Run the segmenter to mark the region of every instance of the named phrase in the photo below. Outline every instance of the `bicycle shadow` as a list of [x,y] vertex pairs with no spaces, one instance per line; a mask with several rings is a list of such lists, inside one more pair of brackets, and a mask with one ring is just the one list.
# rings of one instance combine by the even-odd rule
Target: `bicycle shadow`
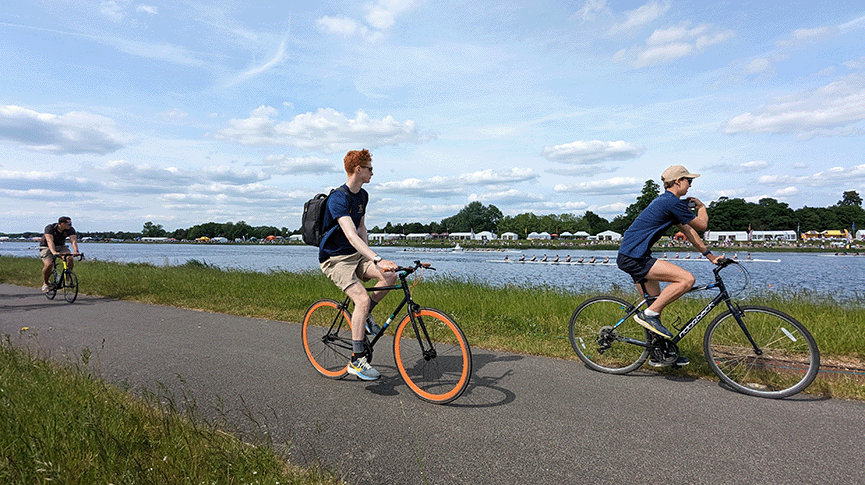
[[[0,294],[0,301],[6,302],[13,301],[13,303],[0,303],[0,311],[5,312],[10,312],[14,311],[27,312],[37,310],[42,310],[60,305],[61,307],[66,305],[79,306],[86,306],[113,301],[109,298],[94,296],[90,296],[79,294],[75,302],[71,304],[67,303],[59,293],[53,300],[46,298],[45,294],[37,291],[36,293],[8,293]],[[23,303],[29,299],[37,300],[30,303]]]
[[[515,393],[501,385],[501,381],[510,376],[513,371],[509,369],[499,375],[478,375],[478,371],[491,364],[523,360],[520,355],[498,355],[472,352],[472,374],[467,388],[460,397],[447,405],[462,408],[485,408],[505,405],[514,401],[516,397]],[[375,367],[385,370],[381,378],[368,384],[366,388],[369,392],[384,396],[394,396],[406,393],[413,394],[400,376],[395,366],[375,363]]]

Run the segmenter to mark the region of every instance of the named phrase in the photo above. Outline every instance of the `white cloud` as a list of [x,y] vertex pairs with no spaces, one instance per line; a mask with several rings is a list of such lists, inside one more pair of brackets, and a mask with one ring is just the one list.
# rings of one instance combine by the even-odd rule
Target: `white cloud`
[[760,74],[772,70],[772,61],[767,58],[754,58],[745,68],[746,72],[750,74]]
[[541,201],[546,200],[544,196],[514,189],[509,189],[507,190],[493,192],[489,192],[482,194],[471,194],[467,197],[469,202],[478,201],[487,204],[498,202],[518,202],[522,203],[534,201]]
[[273,107],[261,106],[251,112],[250,117],[245,119],[233,119],[229,121],[230,127],[220,130],[215,134],[216,138],[248,145],[268,146],[279,145],[295,146],[302,149],[330,153],[337,151],[364,147],[369,148],[406,143],[422,143],[436,137],[431,133],[420,133],[414,121],[399,122],[389,115],[379,120],[371,119],[364,111],[358,111],[353,119],[331,108],[321,108],[315,113],[309,112],[295,116],[291,121],[279,122],[274,119],[279,112]]
[[605,161],[634,159],[645,153],[645,148],[621,140],[617,141],[579,140],[570,143],[543,148],[542,155],[549,160],[566,163],[579,164],[591,164]]
[[639,193],[640,189],[639,184],[641,183],[640,179],[632,177],[615,177],[610,179],[597,181],[586,182],[575,184],[559,184],[554,187],[554,192],[561,192],[591,194],[615,195],[635,193]]
[[263,73],[280,64],[288,57],[286,45],[288,41],[288,34],[286,34],[277,48],[273,57],[265,63],[254,67],[240,74],[227,84],[228,86],[232,86]]
[[793,186],[789,186],[782,189],[777,190],[774,195],[777,197],[788,197],[798,195],[800,191],[797,187]]
[[99,191],[102,187],[100,183],[85,178],[52,172],[39,172],[35,171],[23,172],[0,170],[0,185],[2,192],[14,197],[19,196],[33,191],[36,195],[43,194],[48,198],[56,197],[56,193],[78,193]]
[[531,168],[524,169],[520,168],[514,168],[506,170],[489,169],[459,176],[458,180],[464,183],[469,184],[481,185],[520,182],[537,179],[537,176]]
[[530,169],[513,168],[511,169],[491,169],[449,177],[437,176],[424,180],[413,178],[400,181],[390,181],[379,184],[373,189],[377,192],[409,194],[424,197],[436,197],[462,195],[467,192],[466,186],[502,187],[500,195],[508,193],[507,185],[536,179],[537,175]]
[[342,16],[336,17],[325,16],[317,19],[317,24],[321,30],[327,33],[341,35],[347,37],[355,34],[361,29],[361,25],[356,21],[347,17]]
[[393,181],[377,184],[373,190],[377,193],[381,192],[384,193],[405,194],[419,197],[430,198],[446,197],[462,195],[466,192],[461,186],[454,186],[452,178],[442,177],[433,177],[426,180],[411,178],[400,181]]
[[330,34],[340,35],[344,37],[350,37],[358,35],[368,42],[376,42],[384,36],[384,32],[391,28],[395,23],[398,15],[408,12],[419,3],[414,0],[379,0],[364,5],[365,14],[364,19],[366,24],[344,15],[332,16],[323,16],[316,20],[316,24],[321,31]]
[[865,69],[865,57],[861,57],[857,60],[853,60],[842,63],[844,66],[850,69],[859,70]]
[[136,7],[136,12],[143,13],[141,12],[146,13],[152,15],[157,15],[158,11],[157,7],[143,4],[141,4]]
[[703,24],[689,29],[687,23],[682,25],[668,28],[655,30],[643,45],[620,50],[614,55],[613,60],[619,62],[627,62],[637,68],[671,63],[681,58],[704,53],[708,47],[725,42],[735,36],[732,30],[721,30],[709,24]]
[[759,171],[771,167],[768,161],[756,160],[738,164],[728,163],[724,163],[705,166],[700,170],[712,172],[735,173],[749,173]]
[[670,2],[660,2],[653,0],[636,9],[625,12],[625,21],[612,27],[610,31],[611,34],[617,34],[621,32],[637,28],[648,24],[664,15],[670,8]]
[[799,185],[806,185],[816,187],[822,187],[829,183],[840,185],[846,182],[857,180],[865,180],[865,164],[848,167],[842,167],[836,166],[809,176],[797,176],[786,174],[767,175],[759,177],[758,182],[760,185],[773,186],[779,186],[786,185],[790,186]]
[[379,30],[386,30],[393,26],[396,16],[409,10],[415,6],[417,2],[413,0],[379,0],[375,3],[370,3],[365,6],[367,13],[365,18],[369,25]]
[[595,19],[600,14],[609,12],[606,0],[586,0],[586,1],[582,8],[575,13],[575,16],[582,18],[583,21],[590,21]]
[[106,17],[110,20],[114,22],[118,22],[122,20],[124,16],[123,7],[116,2],[112,0],[106,0],[101,2],[100,7],[100,13]]
[[[747,133],[782,133],[808,135],[818,134],[829,135],[825,130],[848,126],[865,120],[865,74],[852,74],[838,79],[825,86],[776,98],[773,103],[754,111],[741,114],[727,121],[722,127],[723,132],[728,134]],[[847,132],[838,132],[843,135]]]
[[327,159],[316,157],[290,157],[286,155],[275,155],[266,158],[264,164],[269,173],[285,175],[301,175],[318,174],[339,173],[344,172],[344,167],[336,165]]
[[156,116],[161,119],[169,121],[178,121],[188,118],[189,114],[179,109],[175,108],[173,109],[159,112]]
[[23,148],[33,151],[60,154],[72,154],[87,153],[104,155],[124,147],[128,137],[120,132],[112,119],[90,113],[74,111],[60,115],[41,113],[22,107],[9,105],[0,107],[0,138],[11,141]]

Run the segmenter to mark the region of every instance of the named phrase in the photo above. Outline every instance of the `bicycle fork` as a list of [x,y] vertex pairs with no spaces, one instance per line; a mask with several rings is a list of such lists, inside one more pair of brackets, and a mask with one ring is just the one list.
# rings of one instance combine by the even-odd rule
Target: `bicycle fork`
[[743,320],[741,316],[745,313],[736,305],[735,305],[728,299],[726,301],[727,305],[735,319],[738,325],[741,329],[751,344],[755,354],[759,356],[763,354],[763,351],[758,346],[752,337]]

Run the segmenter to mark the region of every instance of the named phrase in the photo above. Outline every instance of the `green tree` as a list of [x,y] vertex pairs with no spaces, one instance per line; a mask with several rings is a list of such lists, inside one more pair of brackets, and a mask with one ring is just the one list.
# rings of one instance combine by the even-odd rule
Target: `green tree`
[[596,235],[601,232],[608,230],[610,227],[610,222],[596,214],[591,211],[586,211],[583,218],[588,227],[587,232],[593,235]]
[[789,207],[787,203],[779,202],[771,198],[762,198],[753,208],[751,212],[752,225],[752,229],[757,230],[780,230],[789,229],[795,226],[794,212]]
[[461,210],[458,214],[442,220],[441,224],[446,227],[451,232],[467,232],[473,230],[477,232],[482,231],[496,231],[503,215],[499,209],[493,205],[485,206],[477,200],[469,204]]
[[143,224],[142,235],[144,237],[165,237],[166,233],[162,225],[156,225],[149,221]]
[[839,206],[855,206],[862,207],[862,199],[856,191],[845,191],[843,194],[843,198],[836,204]]
[[730,199],[726,197],[721,197],[720,199],[709,204],[707,209],[709,221],[709,229],[716,231],[746,231],[751,221],[751,211],[753,204],[747,203],[744,199],[738,198]]

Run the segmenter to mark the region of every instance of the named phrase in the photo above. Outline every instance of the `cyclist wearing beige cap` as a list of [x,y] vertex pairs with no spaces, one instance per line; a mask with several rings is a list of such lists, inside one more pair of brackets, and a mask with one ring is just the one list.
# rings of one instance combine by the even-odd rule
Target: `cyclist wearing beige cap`
[[[665,190],[642,211],[624,233],[617,259],[617,266],[630,275],[640,290],[644,287],[651,302],[647,309],[638,313],[634,318],[638,323],[657,335],[667,338],[674,337],[661,323],[660,315],[664,307],[676,300],[693,287],[695,280],[692,274],[667,260],[658,260],[652,256],[651,248],[674,223],[697,250],[714,263],[719,259],[708,250],[697,232],[706,230],[708,223],[707,208],[701,201],[692,197],[681,199],[688,192],[693,180],[700,174],[692,174],[682,165],[674,165],[665,170],[661,177]],[[681,356],[676,364],[683,365],[690,361]],[[662,292],[659,282],[669,282]],[[689,203],[698,211],[696,217],[689,207]],[[650,360],[650,365],[659,366],[664,365]]]

